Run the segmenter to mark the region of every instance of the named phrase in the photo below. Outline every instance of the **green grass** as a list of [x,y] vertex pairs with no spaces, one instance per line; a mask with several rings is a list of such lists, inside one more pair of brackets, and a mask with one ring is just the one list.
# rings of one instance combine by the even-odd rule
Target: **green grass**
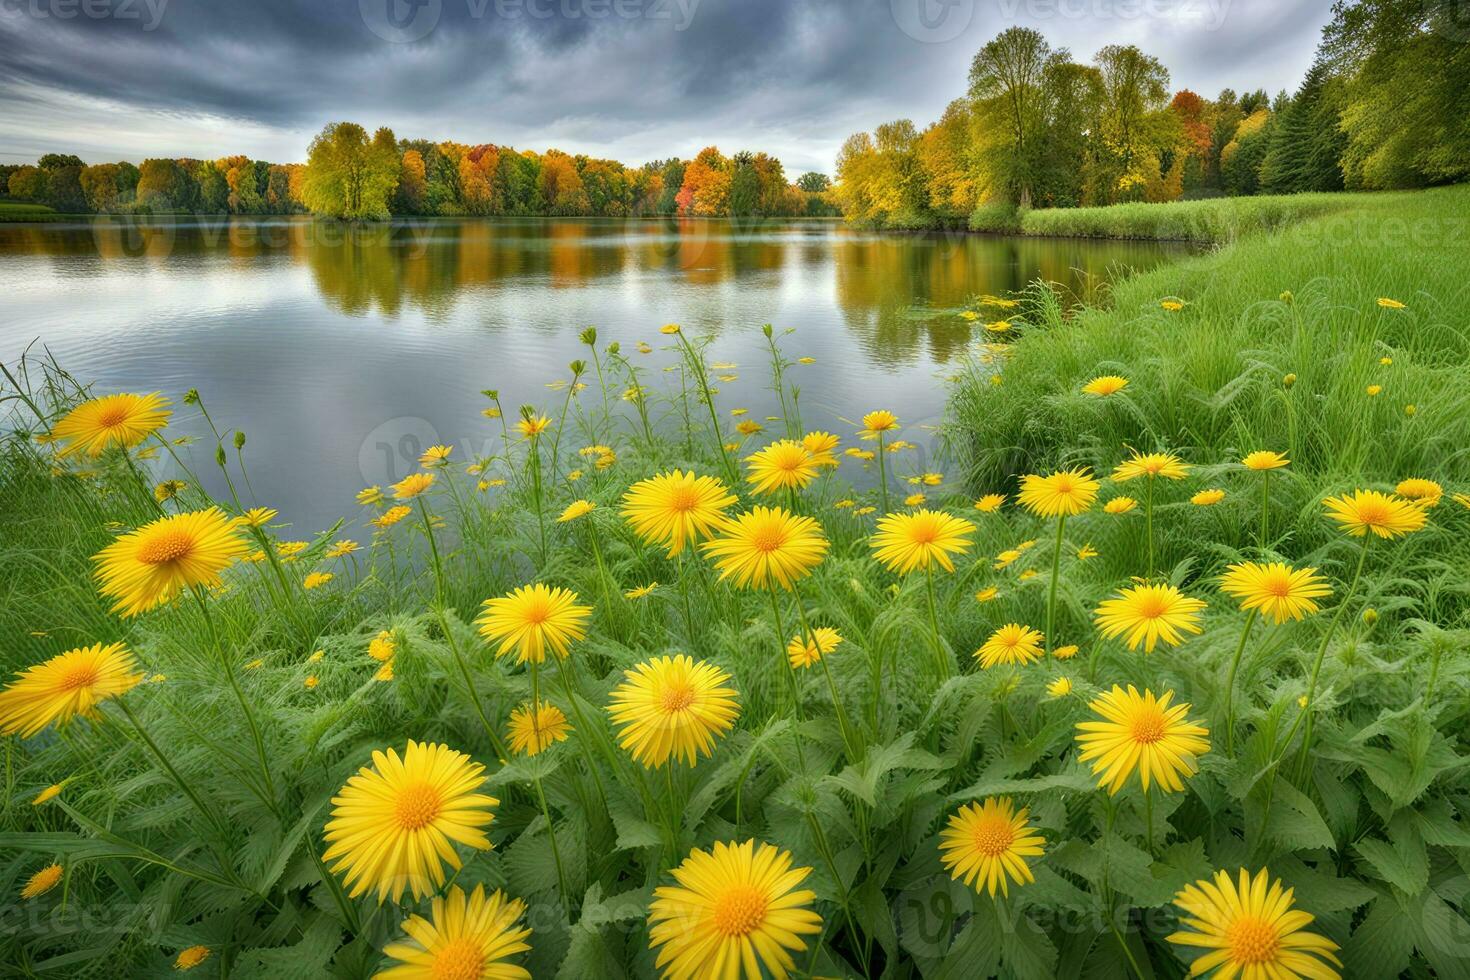
[[[796,508],[820,521],[832,547],[792,596],[732,589],[692,554],[675,559],[637,539],[617,512],[630,483],[674,466],[727,475],[728,404],[704,405],[661,366],[704,370],[697,347],[667,348],[637,365],[598,349],[607,384],[541,406],[563,434],[557,463],[512,434],[474,476],[458,452],[428,497],[446,585],[440,597],[419,513],[376,535],[363,521],[382,509],[341,502],[349,523],[289,563],[240,563],[209,602],[219,644],[188,601],[124,621],[95,592],[90,555],[159,510],[122,455],[61,463],[30,437],[81,395],[64,373],[30,362],[0,388],[0,637],[0,666],[18,670],[82,643],[125,640],[153,676],[122,699],[223,827],[204,820],[112,701],[94,721],[6,742],[5,798],[0,815],[0,889],[13,894],[44,863],[66,864],[66,886],[25,904],[0,937],[0,956],[21,976],[168,976],[178,950],[200,942],[213,951],[201,975],[370,977],[416,902],[344,901],[317,860],[332,795],[378,750],[417,738],[445,742],[484,763],[498,805],[490,852],[463,849],[459,885],[485,884],[527,901],[533,976],[657,976],[645,921],[653,890],[692,848],[753,837],[792,851],[825,925],[794,957],[799,977],[1183,977],[1190,951],[1170,943],[1176,890],[1217,870],[1270,867],[1341,950],[1348,976],[1465,975],[1464,809],[1469,805],[1470,512],[1446,497],[1421,532],[1373,545],[1353,589],[1358,546],[1322,516],[1323,495],[1422,475],[1467,490],[1466,253],[1448,229],[1470,198],[1461,188],[1382,197],[1120,282],[1106,307],[1066,314],[1054,292],[1033,287],[1011,318],[1020,336],[995,365],[977,362],[957,387],[944,433],[952,458],[927,501],[977,525],[953,572],[925,575],[895,576],[871,557],[877,489],[852,489],[854,459],[794,495]],[[1195,466],[1188,479],[1156,488],[1154,568],[1148,566],[1144,514],[1085,513],[1065,524],[1053,642],[1081,647],[1075,658],[980,670],[972,653],[1003,623],[1045,624],[1056,527],[1015,507],[980,515],[969,502],[981,490],[1013,491],[1019,474],[1065,464],[1109,471],[1131,448],[1173,450]],[[628,667],[677,652],[728,670],[742,715],[696,766],[647,772],[622,753],[604,707]],[[482,601],[534,580],[573,589],[594,611],[561,679],[548,664],[539,689],[573,716],[574,735],[536,759],[499,759],[496,744],[511,709],[531,696],[528,671],[484,644],[470,625]],[[1116,683],[1172,691],[1211,732],[1212,748],[1182,793],[1142,795],[1136,780],[1110,798],[1076,757],[1074,725],[1091,717],[1088,700]],[[939,859],[938,834],[959,805],[1004,794],[1027,806],[1047,849],[1003,902],[950,879]],[[1146,656],[1096,632],[1092,610],[1134,577],[1152,574],[1207,602],[1199,634]],[[1318,568],[1335,592],[1305,622],[1253,627],[1216,582],[1228,562],[1265,558]],[[845,638],[821,668],[790,673],[781,650],[804,618]],[[1233,462],[1258,447],[1287,450],[1294,464],[1271,479],[1269,530],[1261,534],[1260,482]],[[740,452],[804,428],[838,430],[846,447],[876,448],[828,418],[779,421]],[[379,683],[367,645],[381,629],[396,636],[395,680]],[[895,509],[922,463],[901,451],[887,457]],[[1100,372],[1129,376],[1126,392],[1101,401],[1078,394]],[[1224,743],[1226,679],[1238,648],[1235,745]],[[648,415],[681,424],[652,437],[639,405],[617,395],[645,384]],[[195,476],[171,510],[209,506]],[[222,458],[237,486],[247,485],[226,427]],[[601,470],[577,449],[612,445],[617,462]],[[554,518],[577,497],[599,506],[566,525]],[[336,536],[364,544],[350,559],[323,556]],[[1213,508],[1186,502],[1209,485],[1229,494]],[[250,720],[261,728],[270,791],[251,740]],[[41,788],[65,779],[61,800],[31,806]],[[322,568],[338,577],[307,593],[302,577]],[[741,485],[738,509],[792,498],[754,497]],[[1297,708],[1323,655],[1309,714]],[[1394,244],[1395,228],[1418,229],[1419,244]],[[773,351],[772,382],[783,393],[784,358]],[[1065,675],[1074,692],[1053,698],[1045,687]],[[544,786],[561,872],[538,796]],[[623,592],[653,581],[659,589],[636,601]],[[1136,483],[1102,491],[1144,497]],[[213,440],[194,455],[213,466]],[[298,535],[273,526],[270,544]]]

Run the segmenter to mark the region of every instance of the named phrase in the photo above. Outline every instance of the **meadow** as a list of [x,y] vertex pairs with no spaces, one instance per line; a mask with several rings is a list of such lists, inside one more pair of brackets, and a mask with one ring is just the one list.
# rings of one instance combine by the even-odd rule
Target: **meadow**
[[[1470,977],[1465,759],[1469,445],[1467,187],[1411,193],[1120,207],[1026,220],[1136,232],[1188,225],[1227,245],[1117,283],[1102,306],[1072,308],[1047,284],[946,312],[972,323],[976,344],[954,379],[939,468],[919,466],[902,405],[876,405],[860,420],[801,418],[802,332],[770,329],[766,364],[711,364],[695,329],[653,325],[639,349],[613,349],[588,330],[541,406],[483,405],[495,456],[426,446],[420,470],[396,485],[365,488],[328,535],[301,537],[249,490],[249,459],[271,451],[209,413],[209,391],[132,395],[90,391],[45,360],[6,365],[0,496],[5,798],[0,834],[4,961],[21,976],[438,977]],[[754,418],[717,390],[728,373],[766,373],[782,415]],[[169,421],[205,418],[209,444],[177,446]],[[180,479],[157,484],[143,464],[172,456]],[[193,461],[228,489],[208,498]]]

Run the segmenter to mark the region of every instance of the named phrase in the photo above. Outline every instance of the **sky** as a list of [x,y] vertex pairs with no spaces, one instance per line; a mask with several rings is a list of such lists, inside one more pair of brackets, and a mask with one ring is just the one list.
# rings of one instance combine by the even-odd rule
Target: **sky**
[[1031,26],[1084,62],[1106,43],[1137,44],[1168,67],[1172,85],[1212,97],[1222,89],[1294,89],[1310,64],[1330,3],[1292,0],[495,0],[0,0],[0,162],[27,162],[46,152],[74,152],[88,162],[161,156],[209,158],[240,153],[274,162],[302,161],[312,136],[331,120],[390,126],[398,136],[578,152],[633,164],[674,156],[690,158],[706,145],[773,152],[792,176],[808,169],[832,173],[837,148],[848,135],[905,116],[922,128],[965,90],[969,64],[977,48],[1009,25]]

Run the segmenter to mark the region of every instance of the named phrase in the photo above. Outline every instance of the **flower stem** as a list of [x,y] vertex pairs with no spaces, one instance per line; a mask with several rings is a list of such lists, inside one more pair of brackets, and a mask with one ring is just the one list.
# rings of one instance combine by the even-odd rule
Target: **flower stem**
[[933,648],[937,667],[942,680],[948,680],[951,675],[950,662],[943,648],[938,620],[934,584],[934,574],[932,565],[926,568],[926,585],[927,601],[931,628]]
[[1046,617],[1046,630],[1044,640],[1046,653],[1050,654],[1054,645],[1053,633],[1060,560],[1063,544],[1063,535],[1067,515],[1063,512],[1059,517],[1053,559]]
[[1257,610],[1252,609],[1249,613],[1231,662],[1226,685],[1225,698],[1227,753],[1233,753],[1233,735],[1234,721],[1233,700],[1236,676],[1246,643],[1257,616]]

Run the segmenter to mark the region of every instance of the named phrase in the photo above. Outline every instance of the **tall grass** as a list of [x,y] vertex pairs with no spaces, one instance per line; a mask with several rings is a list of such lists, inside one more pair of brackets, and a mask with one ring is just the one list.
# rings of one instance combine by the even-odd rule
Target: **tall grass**
[[[90,581],[92,553],[160,507],[123,456],[64,465],[33,438],[82,394],[62,372],[30,362],[0,390],[9,419],[0,449],[0,662],[14,670],[86,642],[126,640],[153,678],[122,697],[164,756],[223,825],[211,826],[112,702],[99,719],[7,743],[4,809],[0,816],[0,890],[11,897],[41,864],[61,862],[66,884],[30,902],[9,901],[0,954],[17,975],[164,976],[181,948],[206,945],[205,975],[370,977],[408,914],[429,904],[348,900],[320,859],[331,798],[374,751],[415,739],[445,742],[486,764],[498,806],[491,852],[466,851],[457,885],[485,884],[527,900],[532,950],[522,960],[535,977],[657,976],[646,921],[653,890],[692,848],[755,837],[794,852],[825,925],[795,957],[800,976],[932,977],[1183,976],[1191,953],[1171,943],[1174,893],[1217,869],[1270,867],[1342,951],[1351,977],[1466,973],[1464,847],[1468,510],[1445,497],[1425,530],[1374,547],[1345,606],[1357,546],[1322,517],[1324,494],[1421,475],[1464,490],[1466,425],[1463,250],[1435,261],[1359,239],[1349,248],[1307,243],[1338,226],[1322,218],[1119,284],[1110,307],[1070,315],[1042,288],[1020,297],[1015,341],[959,384],[946,433],[953,464],[924,502],[975,520],[971,544],[948,574],[926,575],[894,576],[871,557],[877,463],[840,455],[844,468],[781,500],[822,523],[832,550],[789,596],[731,589],[696,555],[671,559],[637,539],[617,512],[629,484],[676,465],[716,476],[771,437],[735,435],[727,406],[704,392],[703,346],[681,334],[653,356],[667,374],[605,347],[561,380],[599,382],[542,407],[555,427],[534,443],[517,439],[493,396],[486,432],[504,437],[490,459],[451,458],[426,502],[437,560],[418,513],[378,532],[364,524],[381,510],[342,502],[349,522],[293,557],[239,564],[209,607],[263,736],[269,781],[257,766],[246,713],[231,693],[198,608],[180,603],[126,622],[111,615]],[[1186,482],[1161,484],[1155,500],[1160,577],[1209,602],[1199,635],[1146,657],[1096,633],[1091,610],[1146,569],[1141,515],[1090,512],[1065,522],[1052,647],[1080,646],[1074,658],[981,670],[972,654],[1000,624],[1046,622],[1056,527],[1012,506],[982,514],[969,505],[979,490],[1012,490],[1015,475],[1068,463],[1109,470],[1130,448],[1175,450],[1196,467]],[[605,705],[628,667],[673,651],[718,663],[740,694],[741,718],[706,760],[665,773],[644,771],[619,748]],[[1074,724],[1092,717],[1087,701],[1116,682],[1173,691],[1211,731],[1212,748],[1181,794],[1104,793],[1076,756]],[[532,759],[502,755],[504,722],[534,683],[527,670],[493,654],[470,624],[482,600],[535,580],[574,589],[593,610],[589,635],[540,689],[574,720],[571,739]],[[938,832],[963,803],[1013,796],[1047,840],[1032,881],[996,899],[952,879],[939,861]],[[1320,568],[1336,588],[1320,616],[1241,634],[1247,619],[1215,585],[1225,563],[1264,556]],[[802,622],[838,628],[845,640],[820,668],[791,673],[782,650]],[[1233,461],[1259,447],[1286,451],[1294,462],[1270,483],[1270,531],[1259,541],[1260,486]],[[1430,219],[1468,201],[1460,189],[1383,199],[1404,221]],[[894,507],[918,467],[902,449],[885,457]],[[1130,387],[1104,400],[1078,395],[1081,383],[1101,372],[1127,375]],[[395,640],[394,680],[379,682],[368,645],[384,630]],[[219,429],[222,466],[252,506],[230,429]],[[1317,649],[1327,651],[1309,715],[1301,707]],[[195,478],[170,510],[207,506]],[[598,507],[567,524],[554,518],[578,497]],[[1209,485],[1228,494],[1211,508],[1186,502]],[[790,362],[773,341],[770,371],[777,386]],[[344,559],[324,555],[343,536],[364,546]],[[41,788],[66,781],[58,800],[31,805]],[[337,577],[308,592],[301,582],[318,569]],[[1227,701],[1235,715],[1233,749],[1223,739]],[[1309,716],[1314,749],[1297,765]],[[272,548],[292,535],[268,527]]]

